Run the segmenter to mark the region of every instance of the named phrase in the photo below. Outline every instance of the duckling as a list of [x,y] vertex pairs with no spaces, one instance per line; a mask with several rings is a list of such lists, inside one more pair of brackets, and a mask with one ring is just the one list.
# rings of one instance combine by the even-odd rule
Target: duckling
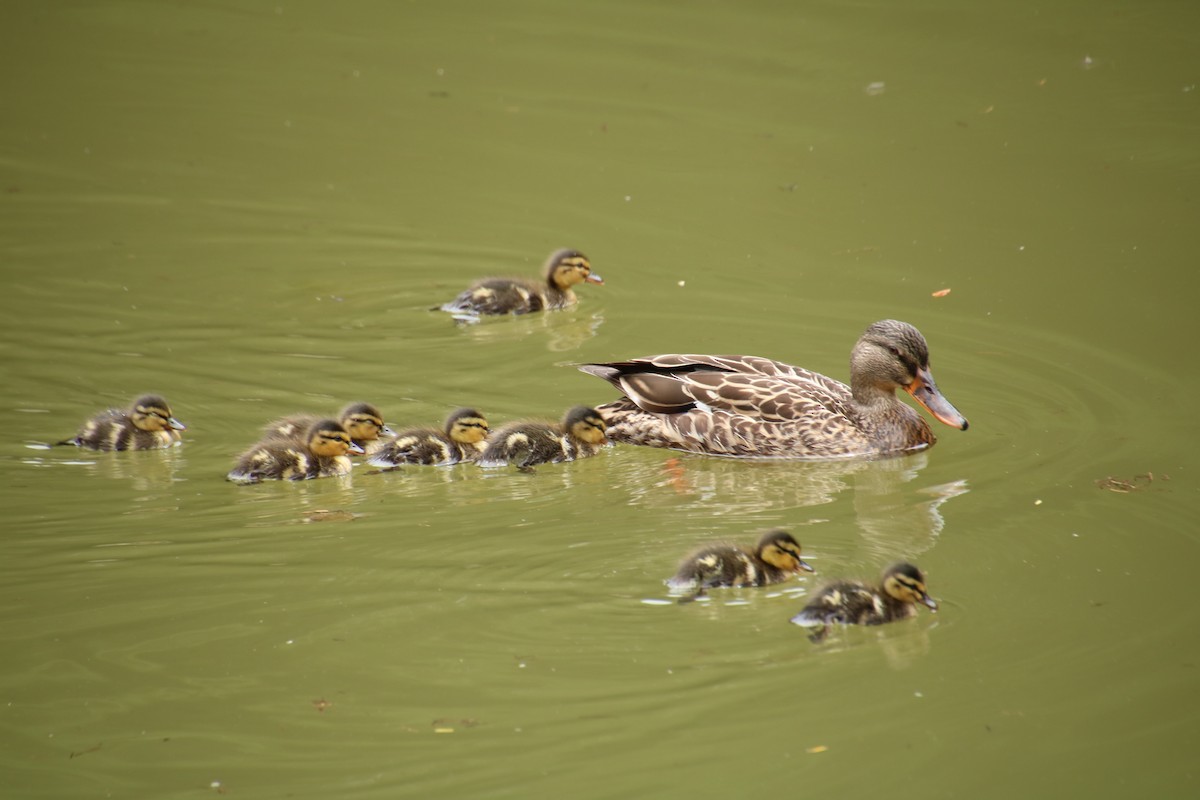
[[914,564],[898,563],[884,570],[879,586],[870,586],[858,581],[846,580],[836,581],[819,588],[801,612],[791,619],[792,623],[814,629],[809,638],[815,642],[826,638],[829,623],[876,625],[909,618],[916,615],[916,603],[922,603],[935,612],[939,609],[937,602],[927,594],[924,575]]
[[93,450],[110,451],[160,449],[178,445],[181,441],[180,431],[186,430],[186,426],[174,417],[166,400],[159,395],[146,395],[137,399],[128,410],[110,409],[100,412],[89,419],[75,437],[56,443],[60,445],[71,445]]
[[763,586],[783,582],[801,571],[815,572],[813,567],[800,558],[801,546],[786,530],[774,529],[763,534],[753,548],[721,543],[710,544],[700,547],[684,559],[674,576],[665,582],[673,593],[690,592],[690,596],[679,601],[684,602],[703,595],[708,588],[733,586],[738,587]]
[[[355,444],[366,453],[376,452],[385,442],[381,437],[390,437],[394,435],[392,430],[385,424],[381,412],[373,404],[358,402],[347,406],[339,412],[338,419]],[[305,436],[315,423],[323,419],[320,415],[300,413],[292,415],[273,421],[263,428],[267,437],[282,437],[301,443],[305,440]]]
[[346,475],[351,471],[351,462],[346,453],[363,453],[362,447],[354,443],[346,429],[336,419],[317,420],[306,433],[302,445],[296,439],[280,436],[268,436],[241,455],[234,469],[228,473],[227,480],[242,484],[258,483],[264,480],[299,480]]
[[482,452],[489,430],[488,423],[481,413],[471,408],[462,408],[455,411],[447,418],[443,432],[428,428],[401,431],[391,440],[383,441],[375,453],[367,460],[372,465],[387,468],[403,464],[448,465],[477,460]]
[[605,421],[595,409],[584,406],[577,406],[568,410],[559,424],[525,420],[508,423],[490,434],[479,460],[480,466],[489,467],[513,465],[526,472],[537,464],[569,461],[594,455],[607,443]]
[[544,266],[542,282],[518,278],[488,278],[480,280],[464,291],[457,298],[439,307],[464,321],[473,321],[484,315],[524,314],[549,309],[561,309],[575,304],[577,299],[572,287],[584,282],[603,284],[601,276],[592,272],[590,263],[586,256],[576,250],[560,249],[551,254]]

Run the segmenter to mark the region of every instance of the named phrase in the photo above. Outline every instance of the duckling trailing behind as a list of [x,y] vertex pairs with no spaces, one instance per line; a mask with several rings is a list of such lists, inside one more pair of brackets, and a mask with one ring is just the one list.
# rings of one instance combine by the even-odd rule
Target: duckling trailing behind
[[814,568],[803,560],[799,543],[786,531],[775,529],[764,533],[753,548],[722,543],[704,545],[685,558],[674,576],[665,582],[673,594],[691,593],[679,602],[685,602],[703,595],[707,589],[715,587],[757,587],[783,582],[801,571],[814,572]]
[[349,434],[337,419],[320,420],[307,431],[302,443],[293,438],[273,436],[264,439],[242,454],[233,470],[228,473],[227,480],[241,484],[252,484],[267,480],[300,480],[347,475],[352,468],[348,453],[362,453],[362,448],[353,442]]
[[727,456],[812,459],[893,454],[927,448],[937,441],[927,422],[913,408],[897,400],[895,389],[903,389],[943,424],[966,431],[969,421],[941,394],[931,375],[927,342],[915,326],[896,320],[882,320],[869,326],[851,350],[850,386],[808,370],[757,356],[664,354],[618,362],[581,365],[580,370],[607,380],[625,396],[598,408],[609,422],[612,441]]
[[[384,422],[383,416],[377,407],[367,402],[356,402],[345,407],[338,413],[338,420],[354,442],[366,453],[373,452],[383,445],[383,437],[391,437],[394,433]],[[303,443],[312,426],[323,419],[320,415],[310,414],[294,414],[268,423],[263,429],[267,437],[280,437]]]
[[559,424],[525,420],[508,423],[490,434],[478,463],[484,467],[499,467],[511,465],[527,471],[537,464],[569,461],[594,455],[607,443],[605,421],[594,408],[578,406],[567,411]]
[[175,418],[166,400],[159,395],[146,395],[137,399],[128,410],[110,409],[101,412],[89,419],[75,437],[56,443],[60,445],[71,445],[87,449],[105,451],[142,450],[168,448],[181,443],[180,431],[186,430],[186,426]]
[[471,408],[463,408],[455,411],[447,418],[444,431],[430,429],[412,429],[401,431],[392,439],[384,441],[368,461],[371,465],[388,468],[403,464],[444,465],[475,461],[481,456],[489,430],[488,423],[481,413]]
[[829,583],[819,588],[800,613],[790,619],[792,623],[811,628],[810,639],[820,642],[828,634],[828,624],[876,625],[913,617],[917,614],[916,603],[922,603],[935,613],[938,609],[938,603],[927,594],[924,575],[914,564],[898,563],[884,570],[879,586],[870,586],[859,581],[845,580]]
[[453,300],[439,307],[462,321],[477,321],[480,316],[489,315],[524,314],[549,309],[560,309],[576,304],[577,298],[572,287],[584,282],[603,284],[601,276],[592,272],[590,263],[586,256],[576,250],[560,249],[551,254],[544,267],[544,277],[542,281],[517,278],[489,278],[478,281]]

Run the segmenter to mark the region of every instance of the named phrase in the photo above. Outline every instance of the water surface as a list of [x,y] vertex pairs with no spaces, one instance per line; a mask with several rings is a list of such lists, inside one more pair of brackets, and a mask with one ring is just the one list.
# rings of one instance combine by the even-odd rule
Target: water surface
[[[5,702],[0,707],[4,781],[21,797],[683,797],[794,793],[859,796],[904,787],[930,797],[1195,795],[1197,608],[1189,592],[1197,564],[1192,262],[1200,127],[1195,10],[1173,3],[949,4],[600,2],[570,6],[525,0],[510,4],[88,3],[11,8],[0,36],[0,263],[9,300],[0,323],[6,379],[0,411],[6,530],[0,550]],[[235,488],[222,477],[266,420],[294,411],[332,412],[353,399],[378,403],[394,426],[434,424],[456,405],[477,405],[496,422],[610,400],[612,389],[570,365],[659,352],[734,352],[776,357],[846,380],[849,348],[867,323],[889,316],[914,322],[929,338],[937,382],[972,424],[909,459],[828,464],[745,463],[625,447],[530,475],[463,467],[380,474],[360,466],[349,479]],[[817,648],[786,622],[821,576],[870,576],[900,557],[920,563],[943,610],[886,628],[850,631]],[[662,582],[687,550],[712,539],[749,541],[768,525],[792,529],[820,575],[773,589],[716,593],[705,603],[668,604]],[[559,246],[581,248],[607,280],[564,313],[460,327],[430,309],[484,274],[530,274]],[[72,434],[87,414],[161,391],[190,429],[174,452],[98,454],[41,446]]]

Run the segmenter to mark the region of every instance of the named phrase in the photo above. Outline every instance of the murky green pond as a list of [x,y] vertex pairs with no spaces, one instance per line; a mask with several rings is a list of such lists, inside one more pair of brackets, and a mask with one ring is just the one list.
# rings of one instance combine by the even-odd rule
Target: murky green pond
[[[1200,739],[1197,456],[1194,253],[1200,182],[1200,7],[1179,3],[1096,3],[612,2],[568,3],[10,3],[0,33],[0,232],[4,537],[0,538],[0,779],[12,797],[573,798],[910,795],[916,797],[1195,797]],[[378,403],[394,426],[437,423],[454,406],[477,405],[495,422],[611,400],[612,389],[571,365],[662,352],[752,353],[795,363],[846,380],[849,347],[869,322],[888,317],[914,322],[929,338],[938,384],[972,424],[914,457],[867,463],[745,463],[627,447],[531,474],[460,467],[380,474],[360,465],[349,479],[236,488],[223,477],[266,420],[294,411],[332,412],[352,399]],[[789,620],[820,576],[869,576],[900,557],[920,563],[943,610],[897,625],[845,632],[816,647]],[[706,603],[668,604],[662,582],[687,550],[712,539],[747,540],[769,525],[792,529],[821,575],[772,589],[716,591]],[[531,274],[554,247],[579,247],[608,281],[567,312],[460,327],[430,309],[484,274]],[[172,452],[101,454],[39,446],[73,434],[87,415],[150,390],[164,394],[190,430]]]

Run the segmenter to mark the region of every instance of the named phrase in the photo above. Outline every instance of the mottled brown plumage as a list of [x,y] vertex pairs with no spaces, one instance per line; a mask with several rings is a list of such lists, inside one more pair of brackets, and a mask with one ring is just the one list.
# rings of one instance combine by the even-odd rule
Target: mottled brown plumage
[[484,467],[498,467],[512,465],[522,469],[528,469],[537,464],[569,461],[594,455],[607,443],[604,419],[593,408],[578,406],[569,410],[559,424],[537,421],[522,420],[506,424],[489,435],[478,464]]
[[813,568],[802,559],[800,544],[784,530],[771,530],[762,535],[753,548],[725,543],[715,543],[702,546],[687,556],[679,566],[675,575],[665,582],[673,593],[690,593],[693,597],[703,594],[707,589],[717,587],[758,587],[785,581],[801,571],[814,572]]
[[346,430],[336,419],[318,420],[307,432],[302,440],[278,435],[268,436],[240,456],[235,467],[227,474],[227,479],[235,483],[250,484],[268,480],[302,480],[345,475],[352,469],[348,453],[362,453],[362,448],[353,442]]
[[[385,423],[382,415],[378,408],[371,404],[363,402],[356,402],[347,406],[340,411],[337,418],[352,440],[366,453],[372,453],[382,445],[384,437],[389,437],[394,434]],[[264,432],[267,437],[280,437],[303,443],[312,426],[324,418],[320,415],[300,413],[272,421],[264,427]]]
[[916,616],[916,604],[921,603],[936,612],[939,604],[926,593],[924,574],[912,564],[898,563],[885,570],[878,586],[871,586],[858,581],[844,580],[832,582],[819,587],[800,613],[792,618],[790,622],[812,629],[810,636],[815,642],[823,639],[827,633],[829,624],[877,625]]
[[175,418],[165,399],[155,394],[139,397],[128,410],[110,409],[100,412],[87,420],[76,436],[57,443],[61,445],[71,445],[91,450],[112,451],[158,449],[174,446],[181,442],[180,432],[186,429],[185,425]]
[[868,327],[851,352],[851,386],[801,368],[761,357],[666,354],[617,362],[581,365],[581,370],[610,381],[625,397],[598,407],[609,425],[609,437],[614,441],[734,457],[817,458],[882,455],[922,449],[937,441],[923,417],[895,397],[896,388],[904,389],[941,422],[965,431],[968,421],[942,396],[932,378],[926,341],[912,324],[885,319]]
[[471,407],[457,410],[450,415],[441,431],[430,428],[418,428],[401,431],[391,439],[385,440],[368,461],[372,465],[388,468],[406,464],[433,465],[447,465],[478,460],[489,432],[488,423],[481,413]]
[[439,307],[464,321],[475,321],[481,316],[492,315],[523,314],[545,310],[561,309],[576,303],[577,299],[572,287],[584,282],[602,284],[604,279],[592,272],[588,258],[576,250],[562,249],[551,254],[544,267],[542,281],[519,278],[488,278],[480,280],[464,291],[457,298]]

